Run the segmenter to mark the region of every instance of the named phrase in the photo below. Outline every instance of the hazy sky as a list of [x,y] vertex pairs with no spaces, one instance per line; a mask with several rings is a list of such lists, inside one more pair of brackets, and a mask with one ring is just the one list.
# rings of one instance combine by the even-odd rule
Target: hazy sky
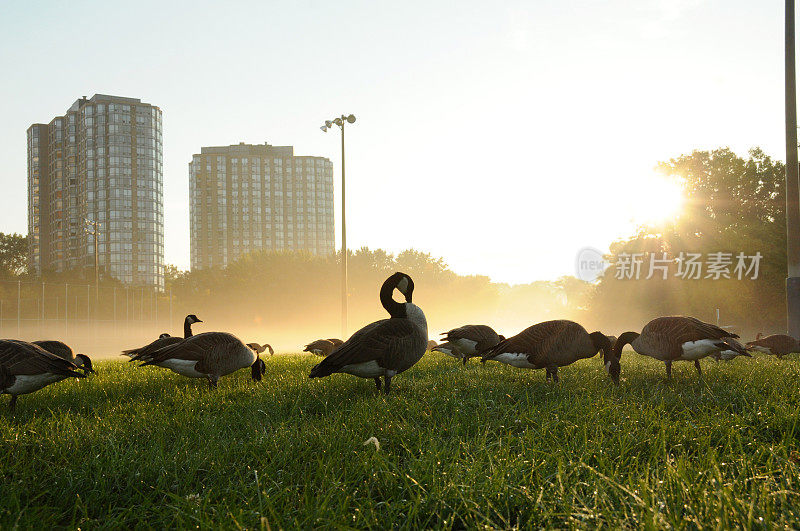
[[456,272],[488,274],[493,280],[517,283],[574,273],[575,252],[588,245],[605,250],[610,242],[631,233],[635,220],[660,209],[655,163],[694,150],[728,146],[741,153],[756,145],[783,160],[783,2],[742,0],[513,1],[298,2],[3,2],[0,23],[1,72],[0,175],[3,191],[0,231],[26,232],[26,129],[31,123],[46,122],[63,113],[78,97],[101,93],[140,98],[163,110],[166,247],[166,262],[189,267],[187,162],[203,146],[243,142],[294,146],[296,154],[328,156],[335,162],[337,245],[339,234],[339,136],[318,130],[323,120],[342,113],[358,116],[347,134],[348,244],[399,251],[410,246],[443,257]]

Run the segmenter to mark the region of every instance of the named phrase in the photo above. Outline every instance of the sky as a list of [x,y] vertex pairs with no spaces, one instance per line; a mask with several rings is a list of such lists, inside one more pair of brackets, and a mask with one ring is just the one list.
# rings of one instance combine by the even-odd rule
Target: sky
[[605,252],[612,241],[629,236],[644,218],[665,214],[663,180],[653,171],[656,163],[694,150],[728,147],[743,155],[755,145],[782,161],[785,157],[783,105],[783,2],[731,0],[422,1],[258,2],[73,2],[4,2],[0,22],[0,109],[0,181],[4,194],[0,231],[27,233],[26,129],[61,114],[78,98],[98,93],[139,98],[162,109],[164,133],[165,261],[189,268],[188,163],[201,146],[259,143],[294,146],[296,154],[330,157],[335,169],[337,247],[339,243],[340,148],[338,131],[320,132],[323,120],[351,112],[358,118],[346,135],[348,247],[383,248],[395,253],[411,247],[442,257],[457,274],[483,274],[498,282],[523,283],[574,274],[576,254],[587,245]]

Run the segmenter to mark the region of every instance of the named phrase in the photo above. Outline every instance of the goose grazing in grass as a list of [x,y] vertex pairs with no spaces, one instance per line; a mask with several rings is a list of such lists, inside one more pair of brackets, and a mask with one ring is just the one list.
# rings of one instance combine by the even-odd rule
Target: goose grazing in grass
[[258,354],[260,354],[267,350],[269,351],[270,356],[274,355],[274,349],[268,344],[259,345],[258,343],[249,343],[245,344],[252,349]]
[[[426,351],[428,338],[427,322],[423,311],[412,302],[414,283],[410,276],[404,273],[398,272],[390,276],[383,284],[380,290],[380,301],[389,314],[391,318],[377,321],[362,328],[311,370],[309,378],[324,377],[334,373],[345,373],[364,378],[373,378],[377,388],[381,390],[381,377],[384,378],[384,393],[389,394],[392,377],[410,368],[420,360]],[[405,296],[406,303],[400,303],[393,300],[392,296],[395,289]]]
[[318,339],[306,345],[303,350],[305,352],[309,352],[322,357],[328,356],[337,346],[329,339]]
[[779,359],[786,355],[794,353],[800,353],[800,341],[791,336],[783,334],[775,334],[763,337],[759,333],[756,340],[746,343],[747,350],[753,350],[764,353],[777,356]]
[[193,336],[191,324],[203,322],[195,314],[190,314],[185,317],[184,324],[184,338],[176,337],[166,333],[160,334],[158,339],[142,347],[122,351],[122,354],[130,357],[132,361],[146,361],[156,351],[164,347],[182,342],[185,339]]
[[32,343],[55,355],[73,363],[87,375],[90,373],[97,373],[94,369],[90,358],[84,354],[75,354],[71,348],[63,342],[55,340],[39,340]]
[[327,341],[329,341],[336,347],[340,346],[345,342],[340,339],[336,338],[327,338]]
[[14,410],[19,395],[31,393],[48,385],[69,377],[82,378],[86,375],[76,371],[78,367],[71,362],[47,351],[37,345],[23,341],[9,340],[0,340],[0,394],[11,394],[10,409]]
[[519,368],[534,369],[546,368],[546,381],[559,382],[558,368],[569,365],[580,359],[593,357],[600,351],[605,352],[606,364],[613,363],[610,355],[611,349],[607,336],[600,332],[589,333],[578,323],[567,320],[554,320],[536,324],[488,349],[483,354],[482,361],[493,360]]
[[635,352],[652,357],[665,363],[667,377],[671,378],[673,361],[694,361],[698,375],[703,376],[699,360],[716,352],[731,350],[743,356],[749,356],[746,349],[736,340],[739,336],[714,325],[704,322],[692,317],[680,316],[657,317],[645,325],[641,333],[633,332],[626,332],[620,335],[613,348],[613,358],[620,360],[623,346],[630,344]]
[[432,351],[441,352],[445,354],[462,360],[462,364],[466,365],[469,358],[480,356],[482,352],[486,351],[499,343],[506,338],[497,334],[491,327],[484,325],[465,325],[443,333],[445,342],[434,347]]
[[242,368],[250,367],[253,380],[259,381],[264,373],[265,365],[254,347],[246,345],[232,334],[221,332],[207,332],[192,336],[177,343],[158,349],[140,366],[155,365],[166,368],[187,377],[207,379],[211,387],[216,387],[219,378]]

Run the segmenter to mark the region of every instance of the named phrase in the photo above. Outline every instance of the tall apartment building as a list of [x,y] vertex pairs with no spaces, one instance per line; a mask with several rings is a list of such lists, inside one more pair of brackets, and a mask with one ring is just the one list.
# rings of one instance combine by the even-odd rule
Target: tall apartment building
[[291,146],[253,145],[241,143],[224,147],[203,147],[200,154],[195,154],[189,165],[191,212],[191,269],[224,267],[242,255],[257,250],[304,250],[318,255],[334,252],[333,173],[331,161],[323,157],[295,156]]
[[27,132],[28,177],[29,266],[32,271],[61,271],[94,267],[94,237],[84,231],[86,219],[98,222],[98,260],[102,273],[129,284],[164,287],[164,256],[162,114],[159,108],[136,99],[96,94],[90,99],[83,98],[76,101],[63,116],[56,116],[47,124],[32,124]]

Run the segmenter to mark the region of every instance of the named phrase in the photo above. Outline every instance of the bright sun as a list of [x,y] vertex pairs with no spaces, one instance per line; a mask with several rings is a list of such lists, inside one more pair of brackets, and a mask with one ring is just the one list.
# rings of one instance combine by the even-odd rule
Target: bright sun
[[649,178],[639,182],[639,187],[634,214],[635,222],[645,224],[656,224],[671,220],[678,215],[683,206],[684,200],[683,192],[680,183],[657,174]]

